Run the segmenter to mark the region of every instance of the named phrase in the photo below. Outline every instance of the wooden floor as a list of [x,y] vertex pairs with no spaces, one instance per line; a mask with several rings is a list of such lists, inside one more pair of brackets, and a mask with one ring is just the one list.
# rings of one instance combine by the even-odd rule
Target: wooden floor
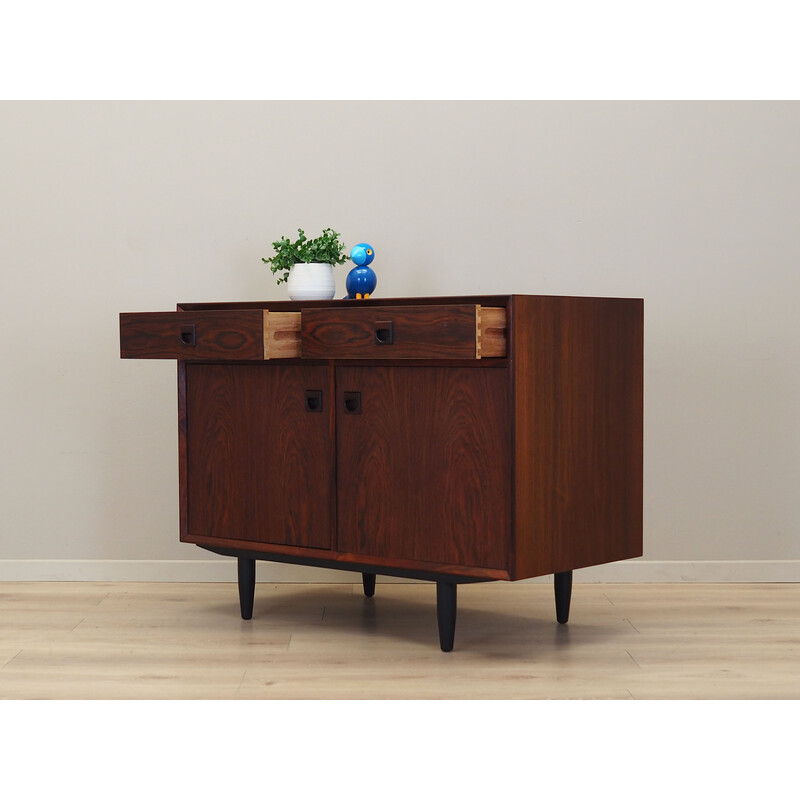
[[531,698],[646,699],[800,699],[800,584],[574,584],[570,623],[556,624],[552,584],[495,583],[459,586],[455,649],[443,654],[438,645],[434,584],[380,583],[374,598],[364,598],[360,584],[257,584],[253,620],[240,620],[236,584],[92,583],[0,583],[0,699],[186,698],[203,699],[522,699]]

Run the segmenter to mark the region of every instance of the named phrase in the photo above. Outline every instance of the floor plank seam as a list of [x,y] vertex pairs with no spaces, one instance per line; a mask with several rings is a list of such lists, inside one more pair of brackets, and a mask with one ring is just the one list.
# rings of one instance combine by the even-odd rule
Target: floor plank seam
[[625,651],[631,659],[636,665],[639,669],[643,669],[642,668],[638,661],[632,656],[630,652],[626,649]]
[[0,669],[3,669],[13,662],[23,651],[21,648],[11,659],[4,663]]

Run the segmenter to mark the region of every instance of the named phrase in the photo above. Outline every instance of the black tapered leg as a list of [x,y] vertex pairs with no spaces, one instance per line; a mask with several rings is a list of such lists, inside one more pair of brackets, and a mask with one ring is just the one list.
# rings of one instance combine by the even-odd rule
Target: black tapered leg
[[439,635],[441,650],[447,653],[453,649],[455,629],[457,601],[457,586],[456,582],[437,581],[437,614]]
[[554,574],[554,584],[557,621],[562,624],[567,623],[569,616],[570,605],[572,586],[572,571],[567,571]]
[[375,594],[376,574],[363,572],[362,575],[363,588],[365,596],[371,597]]
[[252,618],[254,601],[256,565],[256,560],[251,558],[238,557],[238,585],[241,613],[242,619],[248,620]]

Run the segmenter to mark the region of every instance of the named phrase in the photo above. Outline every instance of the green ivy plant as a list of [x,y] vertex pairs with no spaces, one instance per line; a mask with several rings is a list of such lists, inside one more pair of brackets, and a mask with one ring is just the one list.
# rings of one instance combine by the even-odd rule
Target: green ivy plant
[[307,237],[302,229],[297,228],[299,236],[294,242],[284,236],[272,244],[276,254],[269,258],[262,258],[262,262],[269,265],[273,274],[278,274],[277,284],[287,281],[292,267],[299,263],[328,263],[334,266],[345,263],[348,257],[345,246],[339,239],[340,234],[330,228],[325,228],[319,237],[311,239]]

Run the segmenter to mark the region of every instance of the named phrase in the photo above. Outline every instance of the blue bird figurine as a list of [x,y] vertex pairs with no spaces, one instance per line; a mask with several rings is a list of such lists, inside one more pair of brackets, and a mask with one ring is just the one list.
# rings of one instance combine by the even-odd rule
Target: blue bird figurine
[[351,249],[350,257],[356,266],[348,273],[346,280],[347,299],[368,299],[374,291],[377,284],[377,278],[374,272],[369,266],[374,259],[374,249],[370,244],[360,243]]

